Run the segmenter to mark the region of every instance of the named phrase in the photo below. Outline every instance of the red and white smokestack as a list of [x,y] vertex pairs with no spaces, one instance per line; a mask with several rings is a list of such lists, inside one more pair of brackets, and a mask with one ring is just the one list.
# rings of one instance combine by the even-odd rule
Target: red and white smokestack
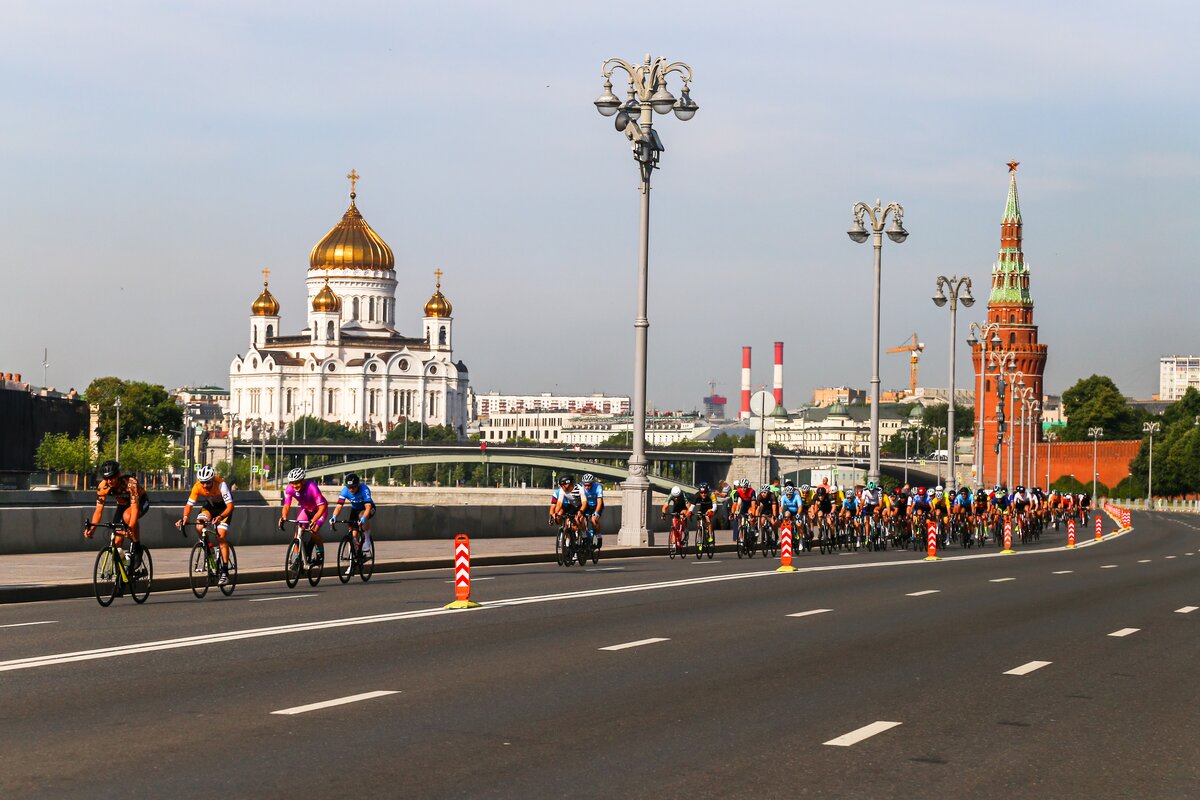
[[774,399],[777,407],[782,409],[783,405],[783,342],[774,342]]
[[750,406],[751,388],[751,347],[745,346],[742,350],[741,395],[741,407],[739,419],[748,419],[751,415]]

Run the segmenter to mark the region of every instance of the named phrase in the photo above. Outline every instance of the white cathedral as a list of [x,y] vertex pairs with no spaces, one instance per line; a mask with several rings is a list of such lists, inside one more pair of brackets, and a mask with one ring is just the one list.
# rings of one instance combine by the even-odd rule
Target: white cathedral
[[453,358],[452,306],[440,290],[441,270],[437,271],[437,289],[424,307],[423,334],[420,338],[402,336],[396,329],[395,258],[391,249],[364,220],[355,203],[357,174],[351,171],[350,205],[339,223],[312,248],[306,282],[308,290],[307,327],[294,335],[282,335],[279,303],[268,289],[265,269],[263,290],[251,307],[249,349],[231,362],[229,411],[237,416],[236,430],[244,431],[256,421],[268,430],[283,433],[294,420],[307,415],[360,428],[381,441],[392,428],[405,422],[452,426],[463,438],[467,424],[469,380],[466,366]]

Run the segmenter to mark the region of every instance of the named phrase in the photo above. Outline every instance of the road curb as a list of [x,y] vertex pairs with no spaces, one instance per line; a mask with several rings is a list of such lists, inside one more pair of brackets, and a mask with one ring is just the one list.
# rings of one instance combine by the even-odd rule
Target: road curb
[[[23,585],[0,587],[0,605],[51,600],[68,599],[94,596],[91,579],[54,584]],[[453,555],[442,558],[416,559],[395,559],[375,562],[375,574],[438,569],[453,569]],[[472,557],[472,566],[499,566],[544,563],[552,563],[556,560],[553,552],[536,552]],[[601,550],[601,560],[657,556],[666,555],[666,547],[637,547]],[[238,585],[268,583],[283,580],[281,568],[241,571],[238,576]],[[177,574],[154,579],[153,590],[157,592],[188,589],[190,584],[187,576]],[[321,581],[338,580],[328,563]],[[716,546],[717,552],[735,552],[734,544]],[[303,578],[301,584],[308,585]]]

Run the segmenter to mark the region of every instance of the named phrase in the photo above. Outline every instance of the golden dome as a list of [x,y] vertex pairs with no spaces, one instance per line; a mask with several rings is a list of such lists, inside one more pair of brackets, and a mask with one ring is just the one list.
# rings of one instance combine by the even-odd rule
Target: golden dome
[[394,270],[395,258],[391,249],[365,221],[356,207],[354,185],[359,176],[353,170],[348,176],[352,182],[350,197],[351,203],[340,222],[315,245],[310,254],[310,269],[317,270],[323,269]]
[[342,306],[342,299],[332,291],[329,285],[327,276],[324,286],[314,298],[312,302],[312,312],[335,312],[340,313]]
[[436,290],[434,294],[424,306],[425,317],[432,317],[447,318],[451,316],[453,308],[452,305],[440,291],[440,278],[443,273],[440,269],[434,272],[437,277]]
[[269,269],[263,269],[264,283],[262,292],[252,305],[252,315],[257,316],[278,316],[280,311],[280,304],[267,288],[267,277],[270,271]]

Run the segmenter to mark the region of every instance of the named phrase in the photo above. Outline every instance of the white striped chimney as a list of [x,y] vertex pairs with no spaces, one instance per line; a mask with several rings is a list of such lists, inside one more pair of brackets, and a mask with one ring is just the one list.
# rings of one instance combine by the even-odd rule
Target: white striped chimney
[[751,414],[750,410],[751,384],[751,347],[745,345],[742,350],[741,395],[741,410],[738,418],[744,420],[750,418]]
[[777,407],[783,409],[783,342],[774,342],[774,399]]

